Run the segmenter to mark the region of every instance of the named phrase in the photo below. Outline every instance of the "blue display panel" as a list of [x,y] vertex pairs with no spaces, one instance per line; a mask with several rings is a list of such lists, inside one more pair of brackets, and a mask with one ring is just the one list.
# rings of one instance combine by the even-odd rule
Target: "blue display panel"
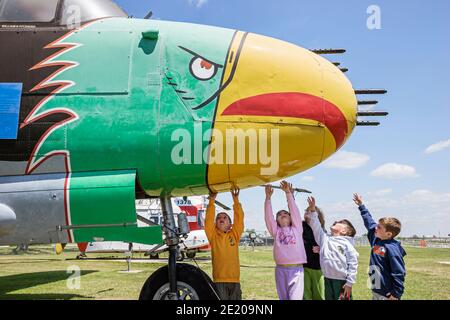
[[11,140],[17,139],[19,120],[19,116],[21,100],[22,88],[22,83],[0,83],[0,139],[4,141],[6,139]]

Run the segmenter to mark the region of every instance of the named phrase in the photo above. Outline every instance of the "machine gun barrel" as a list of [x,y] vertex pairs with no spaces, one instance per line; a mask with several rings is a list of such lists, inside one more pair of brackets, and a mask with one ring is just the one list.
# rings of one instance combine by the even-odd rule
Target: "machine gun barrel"
[[382,94],[386,94],[387,92],[387,90],[383,89],[362,89],[358,90],[355,90],[355,94],[360,95],[369,95]]
[[387,116],[389,114],[388,112],[380,111],[361,111],[356,114],[359,116]]
[[312,49],[311,51],[315,53],[320,55],[325,54],[342,54],[346,52],[346,50],[344,49],[340,49],[340,48],[338,49]]

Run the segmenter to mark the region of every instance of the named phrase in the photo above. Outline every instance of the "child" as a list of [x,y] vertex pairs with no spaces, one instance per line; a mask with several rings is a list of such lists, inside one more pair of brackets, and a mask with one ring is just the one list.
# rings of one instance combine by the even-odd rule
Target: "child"
[[[303,300],[324,300],[325,298],[324,279],[320,264],[320,248],[314,238],[313,231],[309,225],[310,217],[305,213],[305,221],[303,221],[303,239],[307,257],[307,264],[304,265],[304,293]],[[321,210],[316,207],[315,210],[318,214],[318,216],[322,229],[325,229],[325,223],[324,216]],[[307,208],[306,212],[308,212]]]
[[239,202],[239,189],[234,187],[231,191],[234,203],[233,207],[234,213],[234,225],[231,224],[231,218],[225,212],[219,213],[215,219],[215,199],[218,194],[210,194],[210,199],[206,214],[205,223],[205,231],[211,247],[213,270],[213,279],[216,285],[219,295],[222,300],[241,300],[242,296],[240,284],[240,270],[239,253],[238,248],[241,236],[244,230],[244,215],[241,204]]
[[373,300],[399,300],[403,294],[404,290],[404,284],[406,272],[403,258],[406,254],[400,243],[394,239],[401,232],[401,224],[399,220],[395,218],[383,218],[379,220],[378,224],[373,220],[371,215],[365,206],[360,195],[354,194],[354,201],[358,206],[365,225],[368,231],[368,238],[372,248],[370,258],[370,268],[369,277],[376,282],[372,284]]
[[265,189],[266,194],[265,207],[265,220],[268,231],[274,239],[274,246],[273,253],[276,264],[276,269],[275,273],[277,292],[280,300],[302,300],[303,296],[303,271],[303,264],[307,262],[305,250],[302,237],[303,230],[301,217],[292,193],[292,185],[284,181],[281,184],[281,189],[285,192],[288,204],[289,212],[282,210],[276,214],[276,220],[274,219],[271,201],[271,197],[273,193],[273,188],[268,185]]
[[352,285],[356,282],[356,278],[358,263],[358,254],[353,244],[356,231],[351,223],[347,220],[336,221],[331,228],[331,236],[327,235],[321,226],[319,221],[314,198],[310,197],[308,201],[309,206],[307,215],[316,241],[320,247],[320,265],[325,278],[325,296],[326,300],[352,299]]

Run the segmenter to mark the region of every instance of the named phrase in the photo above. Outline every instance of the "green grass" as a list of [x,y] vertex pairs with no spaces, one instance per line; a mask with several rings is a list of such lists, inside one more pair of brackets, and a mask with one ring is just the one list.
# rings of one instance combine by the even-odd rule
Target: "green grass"
[[[144,270],[136,274],[122,274],[118,272],[126,269],[126,263],[121,261],[89,260],[74,260],[77,253],[74,249],[67,250],[60,256],[56,256],[51,247],[32,247],[28,253],[13,254],[12,249],[4,248],[0,249],[0,299],[137,299],[141,288],[147,277],[165,263],[144,263],[132,262],[132,269]],[[437,261],[450,261],[450,249],[412,248],[405,248],[408,254],[405,259],[407,267],[406,289],[404,299],[415,299],[446,300],[450,299],[450,265],[441,264]],[[274,265],[271,248],[258,247],[254,250],[241,248],[241,282],[244,299],[277,299],[274,277]],[[366,300],[371,298],[370,291],[367,287],[366,283],[369,258],[369,247],[361,247],[357,249],[360,254],[358,281],[354,288],[354,299]],[[79,289],[68,289],[67,280],[70,275],[66,269],[71,266],[76,266],[80,268],[82,275]],[[199,266],[211,276],[211,265],[209,261],[197,260]],[[123,255],[103,254],[91,255],[102,258],[115,257],[123,257]],[[144,257],[136,253],[135,258]],[[202,254],[203,258],[209,254]]]

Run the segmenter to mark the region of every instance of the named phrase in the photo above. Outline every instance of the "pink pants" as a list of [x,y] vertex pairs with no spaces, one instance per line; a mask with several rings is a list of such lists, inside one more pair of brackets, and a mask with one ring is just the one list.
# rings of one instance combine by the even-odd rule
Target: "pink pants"
[[304,284],[304,271],[303,267],[295,266],[291,267],[277,266],[275,272],[275,276],[277,291],[280,300],[303,300]]

